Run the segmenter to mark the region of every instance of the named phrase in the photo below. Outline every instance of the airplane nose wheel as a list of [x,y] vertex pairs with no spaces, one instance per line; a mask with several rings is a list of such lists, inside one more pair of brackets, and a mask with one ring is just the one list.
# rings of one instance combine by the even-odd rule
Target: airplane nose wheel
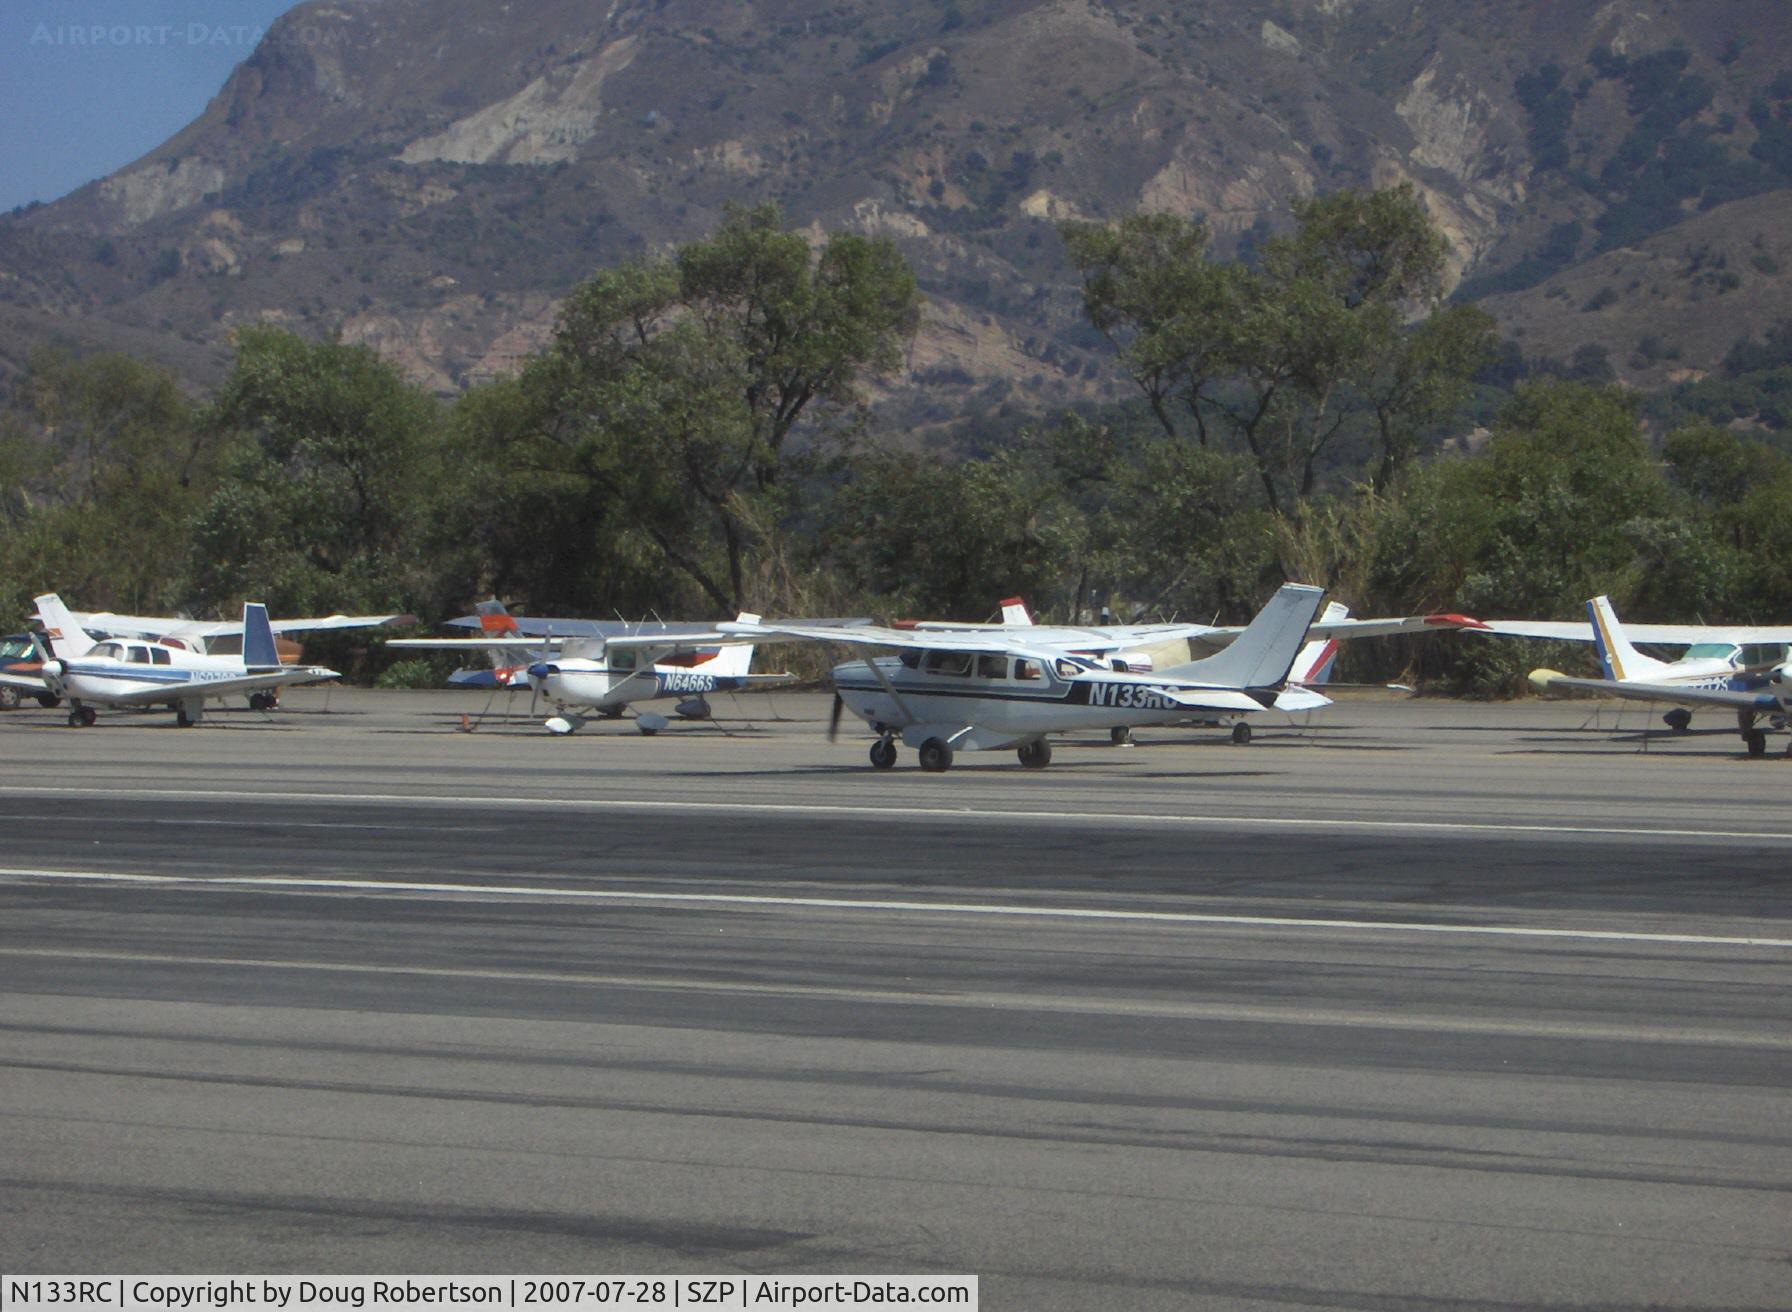
[[880,738],[872,744],[869,754],[871,765],[880,770],[887,770],[895,765],[897,758],[897,750],[893,741],[888,738]]
[[90,727],[97,722],[97,713],[92,707],[76,707],[69,712],[68,721],[70,727]]
[[1231,735],[1231,742],[1238,745],[1246,745],[1252,741],[1252,727],[1247,723],[1240,722],[1233,727]]

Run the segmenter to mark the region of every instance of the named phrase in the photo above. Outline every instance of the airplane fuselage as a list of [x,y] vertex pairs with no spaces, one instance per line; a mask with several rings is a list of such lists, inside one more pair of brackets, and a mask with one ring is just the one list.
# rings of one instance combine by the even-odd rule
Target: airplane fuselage
[[878,732],[897,734],[911,747],[938,736],[960,751],[1016,747],[1055,733],[1146,726],[1260,709],[1264,702],[1249,694],[1228,690],[1213,691],[1214,707],[1206,712],[1177,699],[1178,685],[1103,677],[1102,669],[1078,665],[1073,673],[1046,662],[974,653],[929,651],[912,664],[893,655],[843,663],[833,670],[833,683],[845,706]]

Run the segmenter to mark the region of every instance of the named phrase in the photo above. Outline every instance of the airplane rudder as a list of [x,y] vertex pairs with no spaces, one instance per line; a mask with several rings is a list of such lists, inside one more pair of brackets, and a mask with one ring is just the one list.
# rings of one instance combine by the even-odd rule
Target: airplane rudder
[[260,603],[245,603],[243,613],[243,663],[248,668],[277,667],[281,664],[265,605]]

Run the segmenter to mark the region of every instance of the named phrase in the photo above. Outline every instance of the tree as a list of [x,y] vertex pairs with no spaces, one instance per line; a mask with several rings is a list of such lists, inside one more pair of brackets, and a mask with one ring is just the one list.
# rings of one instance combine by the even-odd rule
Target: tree
[[1376,451],[1381,481],[1389,480],[1417,451],[1421,434],[1459,405],[1471,376],[1492,353],[1491,320],[1471,307],[1438,314],[1444,291],[1447,246],[1409,185],[1367,194],[1344,190],[1295,205],[1293,232],[1261,242],[1257,269],[1217,263],[1209,256],[1207,229],[1197,222],[1161,215],[1135,215],[1112,227],[1067,223],[1061,232],[1083,280],[1085,312],[1114,348],[1166,435],[1176,437],[1187,422],[1200,446],[1222,432],[1251,457],[1269,509],[1294,514],[1314,495],[1321,470],[1347,438]]
[[680,249],[672,259],[631,262],[601,273],[569,296],[551,347],[528,366],[522,381],[538,416],[532,460],[538,467],[573,474],[602,496],[621,522],[720,611],[748,605],[753,557],[774,540],[791,502],[785,476],[797,454],[792,444],[799,427],[849,432],[861,403],[860,376],[896,367],[901,345],[918,323],[919,295],[912,273],[888,241],[834,233],[815,251],[801,233],[783,231],[776,207],[732,208],[714,237]]
[[195,419],[194,408],[170,374],[121,355],[103,354],[80,359],[53,350],[35,353],[19,388],[20,403],[0,426],[0,471],[7,493],[0,505],[0,568],[18,603],[48,588],[60,589],[87,608],[153,609],[173,603],[182,561],[186,516],[209,492],[215,473],[214,451]]
[[428,491],[438,482],[440,408],[432,398],[401,378],[393,366],[368,348],[305,340],[281,328],[253,327],[239,331],[232,370],[214,397],[210,423],[233,444],[229,477],[197,517],[192,546],[192,575],[201,597],[217,606],[254,596],[279,609],[409,606],[428,586],[415,544]]

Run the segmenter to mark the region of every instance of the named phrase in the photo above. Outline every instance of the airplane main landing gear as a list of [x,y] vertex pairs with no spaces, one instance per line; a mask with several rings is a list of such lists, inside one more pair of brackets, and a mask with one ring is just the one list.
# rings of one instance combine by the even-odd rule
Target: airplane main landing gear
[[945,741],[938,738],[929,738],[921,745],[918,752],[920,768],[926,772],[937,773],[944,772],[950,768],[953,758],[952,747]]
[[248,703],[250,709],[258,711],[268,711],[274,709],[278,704],[277,696],[271,692],[257,692],[250,695]]
[[1750,728],[1742,735],[1748,752],[1751,757],[1759,757],[1765,755],[1766,743],[1766,735],[1764,730],[1757,728]]
[[1673,732],[1682,733],[1689,731],[1692,713],[1688,708],[1679,707],[1670,710],[1663,715],[1662,719]]
[[196,707],[192,708],[183,703],[176,707],[176,719],[178,727],[187,728],[197,725],[202,718],[202,714]]
[[71,709],[68,716],[68,724],[73,728],[90,727],[97,722],[97,713],[93,707],[78,706]]
[[1021,745],[1017,750],[1018,760],[1023,767],[1031,769],[1041,769],[1049,765],[1052,758],[1051,745],[1042,738]]
[[1237,745],[1245,745],[1250,743],[1252,739],[1252,729],[1248,723],[1240,722],[1233,727],[1231,734],[1231,742]]
[[1133,740],[1131,728],[1127,726],[1115,726],[1110,729],[1110,741],[1113,746],[1125,746],[1132,745]]
[[885,737],[881,737],[872,744],[869,753],[870,762],[875,769],[886,770],[894,766],[897,759],[897,750],[892,739]]

